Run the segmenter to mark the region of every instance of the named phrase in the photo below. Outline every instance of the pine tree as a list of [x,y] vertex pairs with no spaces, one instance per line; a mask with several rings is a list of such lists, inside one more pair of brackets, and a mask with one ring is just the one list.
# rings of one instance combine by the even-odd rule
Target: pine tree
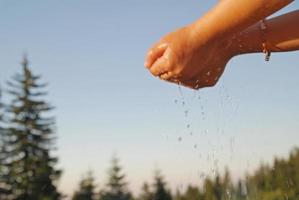
[[55,200],[60,199],[60,195],[56,188],[55,183],[60,176],[61,171],[54,168],[58,159],[50,154],[54,147],[53,144],[55,138],[54,129],[54,119],[47,114],[52,108],[42,99],[46,93],[41,91],[47,84],[39,84],[40,76],[33,75],[31,71],[28,67],[28,62],[25,56],[22,64],[23,68],[22,74],[16,74],[8,84],[9,88],[9,93],[12,97],[11,103],[8,108],[10,123],[6,139],[8,142],[8,161],[7,165],[9,169],[9,183],[13,193],[13,199],[18,200]]
[[166,188],[166,183],[164,181],[162,176],[158,170],[155,175],[154,185],[153,200],[172,200],[172,198],[171,194]]
[[201,192],[199,188],[194,186],[189,185],[187,188],[186,193],[185,191],[185,195],[184,195],[186,200],[201,200],[203,198]]
[[5,137],[7,132],[3,125],[4,125],[4,105],[1,100],[2,95],[1,88],[0,89],[0,199],[3,200],[9,199],[9,196],[10,192],[9,187],[7,184],[7,180],[8,176],[7,171],[7,166],[5,165],[7,156],[6,145]]
[[115,156],[112,160],[112,165],[109,171],[109,179],[105,189],[104,190],[100,192],[100,200],[128,200],[132,199],[132,194],[128,191],[127,187],[127,183],[125,181],[125,176],[122,172],[122,168],[120,167],[118,159]]
[[215,195],[215,183],[210,178],[206,178],[208,179],[205,179],[204,186],[204,200],[217,200],[216,196]]
[[148,183],[144,183],[142,187],[142,191],[138,199],[139,200],[151,200],[153,199],[153,195],[150,189],[150,187]]
[[79,186],[79,190],[76,192],[75,193],[72,199],[73,200],[94,200],[96,195],[94,190],[95,190],[94,178],[92,172],[88,172],[87,176],[82,179]]
[[223,192],[222,195],[222,199],[227,200],[228,200],[232,199],[232,195],[234,191],[232,190],[234,189],[229,170],[226,167],[222,183]]

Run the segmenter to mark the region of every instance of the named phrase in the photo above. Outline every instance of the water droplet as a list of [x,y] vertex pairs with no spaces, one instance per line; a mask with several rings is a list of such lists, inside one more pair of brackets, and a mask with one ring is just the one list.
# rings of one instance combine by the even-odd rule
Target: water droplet
[[197,148],[197,144],[195,144],[194,146],[195,150]]
[[182,103],[183,107],[185,104],[185,102],[183,100]]
[[190,128],[190,124],[187,124],[186,128],[187,126],[188,130]]
[[185,117],[189,116],[188,115],[189,111],[187,110],[184,111]]
[[200,173],[200,179],[204,180],[205,178],[206,180],[206,175],[204,173]]
[[211,72],[209,71],[205,74],[208,76],[212,75],[211,74]]
[[182,137],[178,137],[178,141],[181,142],[182,141]]
[[215,177],[217,175],[217,171],[216,168],[213,167],[212,169],[212,173]]
[[227,188],[226,193],[229,198],[230,200],[231,198],[231,194],[229,188],[228,190]]
[[176,100],[175,98],[174,103],[177,104],[178,102],[177,98]]

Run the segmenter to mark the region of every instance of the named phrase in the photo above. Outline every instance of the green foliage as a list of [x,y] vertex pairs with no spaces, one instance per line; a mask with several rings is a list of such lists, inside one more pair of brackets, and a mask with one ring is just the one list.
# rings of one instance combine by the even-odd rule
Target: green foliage
[[199,200],[203,199],[203,197],[199,188],[194,186],[188,186],[185,194],[184,197],[187,200]]
[[167,188],[166,190],[166,184],[163,179],[162,175],[157,170],[155,177],[154,183],[153,200],[172,200],[172,197],[170,192]]
[[6,157],[4,165],[8,171],[8,176],[5,177],[5,182],[9,187],[11,192],[11,199],[18,200],[39,200],[44,199],[55,200],[60,199],[61,196],[57,190],[55,184],[61,174],[60,170],[54,169],[58,159],[49,153],[53,150],[54,134],[54,119],[48,116],[48,112],[52,109],[43,99],[43,95],[47,94],[39,89],[44,88],[45,84],[38,84],[40,76],[34,76],[28,66],[26,57],[22,63],[23,69],[22,74],[16,74],[11,81],[8,82],[9,92],[12,98],[11,102],[8,107],[9,127],[6,134],[2,137],[6,148]]
[[74,196],[73,196],[72,200],[94,200],[95,198],[95,187],[94,178],[92,174],[92,172],[89,172],[86,177],[84,177],[81,181],[79,186],[79,190],[75,192]]
[[142,187],[142,190],[140,195],[138,199],[139,200],[152,200],[153,198],[153,194],[150,189],[150,187],[148,183],[144,183]]
[[6,134],[6,130],[3,125],[4,125],[4,105],[1,100],[2,95],[1,91],[1,87],[0,89],[0,198],[1,200],[5,200],[9,198],[10,190],[9,186],[7,184],[6,180],[8,176],[7,171],[8,168],[5,165],[5,161],[7,156],[6,145],[4,138]]
[[112,165],[109,171],[109,179],[105,189],[100,192],[100,200],[128,200],[132,199],[132,194],[128,191],[127,187],[127,183],[125,181],[125,176],[122,172],[122,168],[120,167],[118,159],[115,156],[112,160]]
[[247,185],[249,185],[249,196],[263,200],[274,199],[272,200],[278,199],[299,200],[299,149],[295,148],[290,154],[289,158],[287,160],[281,159],[276,158],[272,167],[267,166],[263,165],[253,174],[255,175],[250,176],[247,181]]

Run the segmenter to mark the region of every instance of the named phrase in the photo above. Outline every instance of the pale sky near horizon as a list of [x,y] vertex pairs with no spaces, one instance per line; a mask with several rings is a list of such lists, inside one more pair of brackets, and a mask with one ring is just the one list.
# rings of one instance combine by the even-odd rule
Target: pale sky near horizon
[[[77,186],[80,178],[89,169],[93,170],[100,188],[105,184],[107,170],[113,153],[117,154],[126,173],[130,187],[134,192],[139,191],[143,181],[152,181],[153,170],[160,168],[169,185],[173,188],[190,183],[199,184],[202,174],[211,175],[215,169],[222,171],[226,165],[231,170],[234,177],[242,177],[246,171],[253,171],[261,161],[270,162],[275,155],[284,156],[295,146],[299,146],[299,78],[299,52],[273,54],[269,63],[265,63],[262,54],[235,57],[229,64],[219,83],[214,87],[196,92],[161,81],[151,76],[143,66],[145,51],[163,35],[198,18],[218,1],[190,0],[184,1],[164,0],[140,1],[136,0],[118,1],[81,1],[77,0],[27,1],[0,1],[0,84],[5,88],[5,81],[15,73],[21,71],[20,64],[24,51],[28,54],[31,69],[36,73],[43,75],[43,80],[49,83],[49,93],[48,100],[57,108],[52,112],[56,117],[57,122],[59,167],[64,170],[60,183],[60,190],[70,195]],[[279,13],[298,9],[299,2],[295,1]]]

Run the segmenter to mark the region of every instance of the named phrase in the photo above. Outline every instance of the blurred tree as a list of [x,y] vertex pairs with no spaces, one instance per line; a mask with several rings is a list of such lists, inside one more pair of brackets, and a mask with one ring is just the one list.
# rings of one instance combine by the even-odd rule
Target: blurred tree
[[189,185],[187,188],[187,189],[184,195],[184,199],[189,200],[202,200],[203,198],[203,197],[199,188],[194,186]]
[[95,198],[95,187],[94,178],[92,172],[90,172],[92,171],[88,172],[87,176],[82,179],[79,186],[79,190],[76,192],[75,193],[72,199],[75,200],[94,200]]
[[148,183],[144,183],[142,187],[142,190],[140,195],[138,199],[139,200],[152,200],[153,198],[153,194],[150,189],[150,187]]
[[11,103],[8,107],[8,116],[10,120],[7,136],[5,137],[8,142],[7,166],[9,169],[9,184],[13,192],[13,199],[18,200],[55,200],[60,199],[61,195],[57,190],[55,183],[60,176],[61,171],[54,168],[58,159],[49,153],[53,150],[54,134],[54,119],[47,114],[52,109],[42,98],[46,93],[39,90],[47,85],[38,83],[40,76],[34,76],[28,66],[28,62],[25,56],[22,63],[23,69],[22,74],[16,74],[11,81],[8,82],[9,89],[9,93],[12,97]]
[[183,196],[185,195],[181,193],[179,189],[177,189],[174,195],[173,199],[176,200],[186,200],[185,196]]
[[220,176],[218,174],[215,178],[215,183],[213,184],[214,186],[214,195],[216,198],[216,200],[221,200],[224,192],[223,193],[224,187],[222,185]]
[[6,150],[7,142],[5,139],[6,133],[7,135],[7,131],[4,127],[4,105],[1,100],[2,94],[1,87],[0,90],[0,199],[2,200],[6,200],[10,198],[10,196],[11,192],[8,183],[7,185],[8,176],[7,172],[8,172],[7,167],[5,164],[7,161],[7,152]]
[[230,200],[232,199],[232,195],[234,191],[234,189],[230,174],[229,170],[226,167],[222,183],[222,199],[225,200]]
[[235,195],[237,200],[246,200],[247,198],[247,192],[245,188],[246,187],[245,184],[247,184],[239,180],[237,186],[236,190],[236,194]]
[[109,179],[105,189],[100,192],[100,200],[128,200],[132,199],[132,194],[128,191],[127,187],[127,183],[125,181],[125,176],[122,172],[122,168],[120,167],[118,158],[115,155],[112,160],[112,165],[109,171]]
[[159,171],[156,171],[154,182],[153,200],[172,200],[172,197],[170,192],[167,188],[166,190],[166,183],[165,183],[161,174]]
[[215,195],[214,184],[215,184],[212,179],[208,178],[206,178],[204,184],[204,200],[217,200]]

